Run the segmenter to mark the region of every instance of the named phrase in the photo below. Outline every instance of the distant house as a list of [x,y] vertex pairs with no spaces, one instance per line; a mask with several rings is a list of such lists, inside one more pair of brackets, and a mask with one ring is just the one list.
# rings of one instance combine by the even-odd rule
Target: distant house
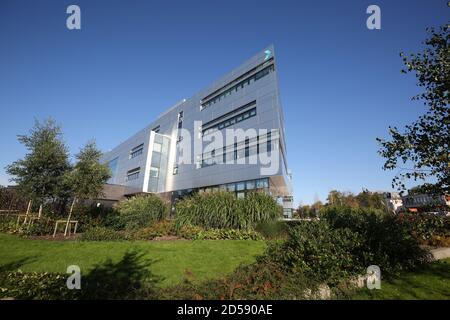
[[382,195],[384,196],[384,200],[388,209],[394,213],[403,206],[403,202],[402,198],[400,194],[395,192],[386,192]]
[[417,211],[417,209],[426,207],[435,206],[446,206],[450,207],[450,195],[438,195],[420,194],[415,195],[409,195],[402,197],[403,202],[403,206],[410,211]]

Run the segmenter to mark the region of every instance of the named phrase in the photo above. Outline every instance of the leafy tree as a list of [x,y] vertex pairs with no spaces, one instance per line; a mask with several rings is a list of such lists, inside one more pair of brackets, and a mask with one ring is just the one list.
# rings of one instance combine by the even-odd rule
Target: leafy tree
[[[418,82],[418,86],[424,88],[423,92],[413,97],[412,100],[421,100],[428,110],[416,121],[409,125],[401,132],[395,127],[389,127],[390,140],[376,138],[381,146],[379,154],[386,159],[383,169],[390,170],[397,168],[401,169],[400,173],[395,176],[391,185],[401,190],[405,190],[404,179],[424,180],[432,177],[436,182],[428,185],[427,192],[432,193],[450,193],[450,168],[449,155],[450,133],[450,117],[448,104],[449,100],[450,78],[450,51],[449,44],[450,34],[448,25],[443,25],[437,31],[433,28],[427,29],[429,37],[425,42],[426,47],[422,53],[412,54],[409,57],[401,53],[406,69],[402,70],[403,73],[414,72]],[[401,168],[399,164],[413,163],[413,168]]]
[[55,199],[64,188],[63,183],[63,176],[70,170],[70,166],[68,158],[68,150],[62,139],[62,135],[60,127],[50,118],[41,123],[37,119],[34,126],[30,131],[28,135],[18,135],[18,141],[27,147],[28,152],[24,158],[16,161],[6,167],[7,173],[12,176],[11,181],[15,182],[23,193],[27,195],[35,201],[42,202],[47,199]]
[[100,163],[101,152],[97,149],[95,141],[90,141],[84,146],[76,156],[77,162],[66,178],[67,183],[71,186],[73,196],[77,198],[90,199],[94,199],[100,196],[102,191],[103,186],[110,177],[111,175],[108,165]]
[[98,150],[94,141],[90,141],[84,146],[76,156],[77,162],[71,171],[65,176],[65,184],[69,187],[73,197],[72,203],[66,225],[65,233],[67,233],[68,225],[72,214],[73,208],[78,198],[79,199],[93,199],[97,198],[101,195],[103,186],[110,177],[111,175],[109,167],[105,164],[99,163],[102,152]]

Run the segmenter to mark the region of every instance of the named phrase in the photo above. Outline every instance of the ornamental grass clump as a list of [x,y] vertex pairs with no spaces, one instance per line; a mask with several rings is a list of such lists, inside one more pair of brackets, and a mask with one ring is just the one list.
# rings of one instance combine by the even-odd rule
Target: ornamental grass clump
[[121,224],[125,226],[125,229],[137,229],[146,227],[152,224],[153,222],[162,220],[166,218],[168,214],[168,207],[164,201],[159,197],[153,194],[149,194],[144,196],[138,196],[119,202],[115,207],[119,214],[117,218],[119,220],[116,224]]
[[211,228],[224,229],[252,229],[259,222],[270,221],[274,220],[281,215],[281,208],[271,196],[259,192],[248,193],[244,199],[238,199],[233,193],[226,191],[215,191],[217,192],[199,193],[178,202],[176,206],[176,211],[177,219],[176,226],[180,227],[188,225],[196,225],[207,229]]

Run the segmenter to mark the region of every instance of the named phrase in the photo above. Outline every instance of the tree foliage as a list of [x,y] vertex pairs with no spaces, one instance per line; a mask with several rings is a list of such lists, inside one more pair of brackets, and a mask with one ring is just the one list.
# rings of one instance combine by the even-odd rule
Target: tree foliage
[[[401,171],[393,178],[392,186],[401,190],[405,189],[404,179],[423,180],[432,177],[435,183],[428,185],[427,191],[431,193],[450,193],[450,170],[449,155],[450,133],[450,117],[448,104],[449,100],[450,78],[450,70],[449,25],[444,25],[437,30],[433,28],[428,29],[429,37],[424,43],[426,47],[422,53],[407,55],[400,53],[406,68],[401,72],[405,73],[414,72],[419,86],[425,90],[411,99],[422,101],[427,108],[426,113],[420,116],[418,120],[409,125],[401,133],[397,127],[389,127],[390,140],[376,138],[381,146],[379,154],[386,159],[383,169],[392,170],[398,167]],[[412,164],[413,168],[401,168],[399,164]]]
[[335,190],[330,191],[327,200],[327,205],[336,206],[340,206],[354,208],[366,208],[381,209],[385,209],[385,204],[383,194],[376,192],[372,192],[366,189],[356,195],[350,192],[343,192]]
[[71,171],[67,174],[65,182],[70,189],[73,196],[78,198],[89,199],[95,199],[101,194],[103,185],[110,177],[110,170],[108,166],[99,162],[102,153],[98,150],[94,141],[90,141],[84,146],[76,156],[77,162]]
[[41,202],[45,199],[51,198],[55,198],[64,190],[63,182],[63,178],[70,168],[70,164],[68,158],[68,150],[62,139],[62,133],[60,127],[50,118],[41,123],[37,119],[34,126],[30,131],[28,135],[18,135],[19,142],[23,144],[28,151],[24,158],[16,161],[6,167],[7,173],[12,176],[11,181],[15,182],[23,193],[35,200]]

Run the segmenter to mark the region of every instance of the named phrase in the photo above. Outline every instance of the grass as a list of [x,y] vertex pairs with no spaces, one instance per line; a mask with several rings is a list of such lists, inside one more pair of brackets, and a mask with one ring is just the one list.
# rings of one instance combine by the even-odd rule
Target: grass
[[362,300],[383,299],[381,300],[394,299],[410,300],[421,299],[450,299],[450,259],[444,260],[427,265],[417,270],[405,273],[391,280],[381,281],[381,290],[370,290],[366,288],[357,290],[355,294],[350,297],[353,299]]
[[162,286],[175,284],[185,279],[187,274],[194,281],[220,277],[232,272],[238,265],[252,263],[255,257],[263,252],[266,246],[263,241],[237,240],[199,241],[175,241],[147,242],[142,241],[130,242],[95,242],[59,241],[32,240],[20,238],[12,235],[0,234],[0,267],[9,264],[14,264],[23,271],[52,272],[65,273],[68,265],[78,265],[83,273],[88,271],[95,265],[103,262],[110,258],[113,261],[119,261],[127,250],[136,249],[144,253],[146,257],[155,261],[150,268],[153,273],[163,277]]

